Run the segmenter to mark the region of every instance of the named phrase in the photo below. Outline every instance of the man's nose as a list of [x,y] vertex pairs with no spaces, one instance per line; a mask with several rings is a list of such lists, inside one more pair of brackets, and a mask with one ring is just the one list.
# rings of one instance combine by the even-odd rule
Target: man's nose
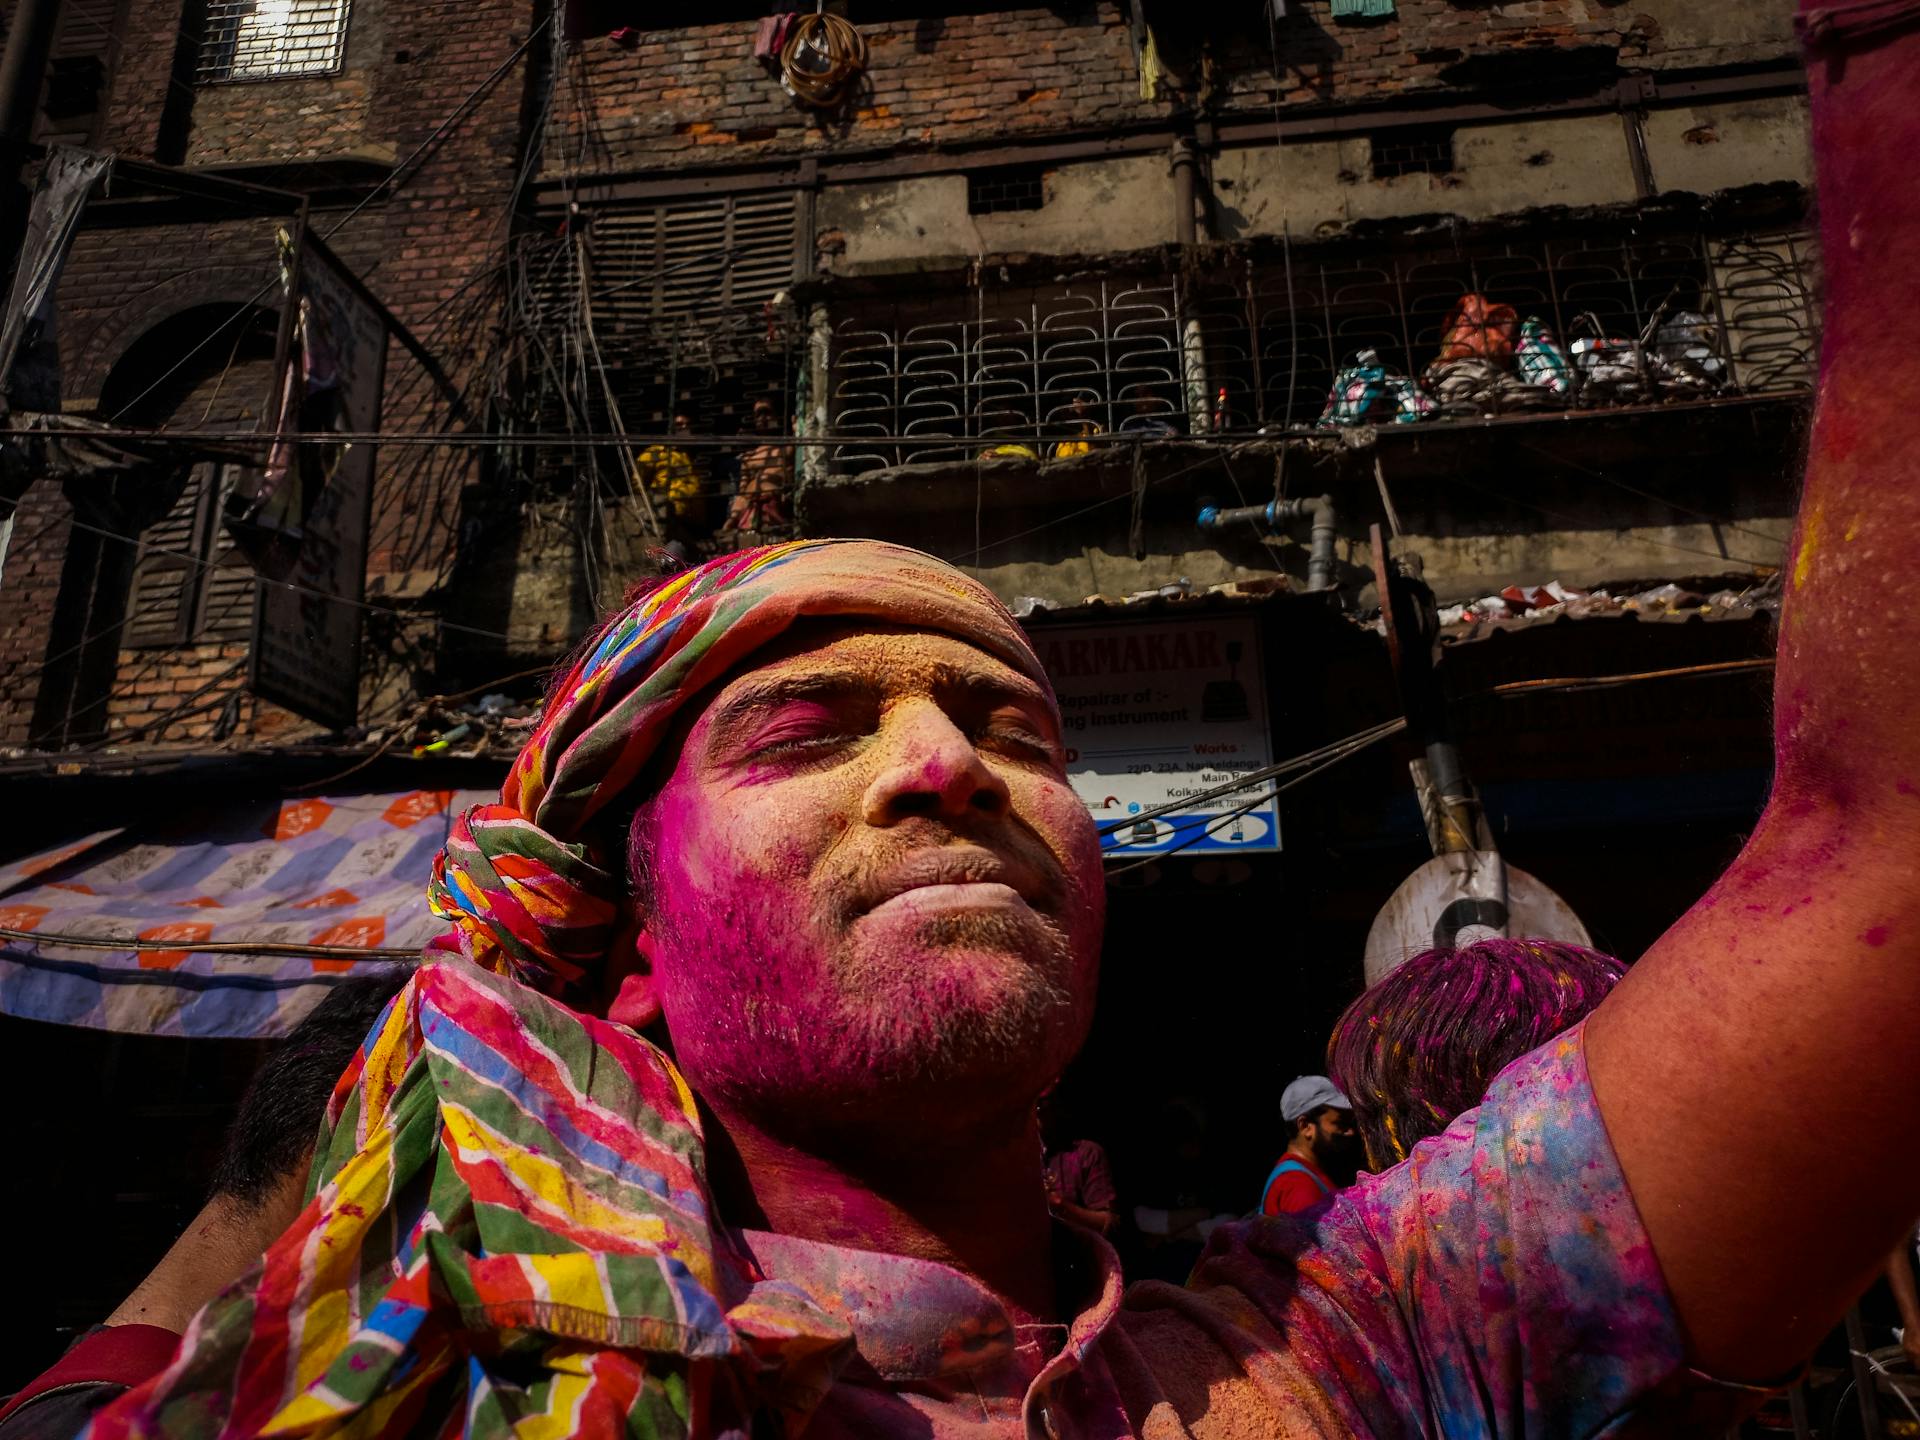
[[881,769],[869,786],[864,797],[864,816],[869,825],[888,826],[911,816],[1001,815],[1009,807],[1009,789],[951,717],[936,702],[919,701],[897,708],[882,728],[884,755]]

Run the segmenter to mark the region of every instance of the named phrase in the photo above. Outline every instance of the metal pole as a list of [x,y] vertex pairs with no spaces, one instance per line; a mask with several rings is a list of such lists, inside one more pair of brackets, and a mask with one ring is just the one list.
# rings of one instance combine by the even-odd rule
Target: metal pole
[[1197,243],[1197,227],[1195,211],[1197,193],[1196,174],[1197,157],[1192,140],[1183,137],[1175,140],[1171,148],[1171,162],[1175,203],[1176,238],[1183,249],[1189,249]]
[[1804,1382],[1791,1386],[1787,1396],[1795,1440],[1813,1440],[1813,1432],[1810,1420]]
[[1857,1306],[1848,1309],[1845,1319],[1845,1331],[1863,1433],[1867,1440],[1884,1440],[1885,1433],[1880,1420],[1875,1374],[1870,1363],[1863,1324]]
[[18,183],[37,116],[60,0],[19,0],[15,8],[4,54],[0,59],[0,167],[0,184],[5,186],[4,232],[0,236],[6,253],[17,255],[27,212],[26,190]]

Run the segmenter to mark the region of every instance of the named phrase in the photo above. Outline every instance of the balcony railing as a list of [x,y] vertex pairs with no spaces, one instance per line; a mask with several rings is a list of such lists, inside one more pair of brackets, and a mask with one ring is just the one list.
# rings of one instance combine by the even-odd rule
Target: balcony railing
[[[1593,383],[1597,376],[1572,363],[1563,391],[1521,397],[1527,405],[1590,407],[1653,399],[1795,392],[1811,385],[1816,348],[1811,239],[1801,232],[1715,236],[1694,232],[1675,235],[1598,234],[1365,257],[1299,246],[1290,265],[1192,277],[1153,277],[1022,288],[977,284],[955,293],[864,307],[837,324],[831,356],[832,430],[844,439],[830,459],[836,473],[973,456],[1004,447],[1040,449],[1038,438],[1096,430],[1104,435],[1244,433],[1310,426],[1320,419],[1337,376],[1367,350],[1388,373],[1418,381],[1436,357],[1463,296],[1477,295],[1545,326],[1564,353],[1580,335],[1634,343],[1677,321],[1690,327],[1712,357],[1680,383],[1656,368],[1641,386]],[[1510,388],[1473,399],[1473,408],[1498,408],[1519,393]]]

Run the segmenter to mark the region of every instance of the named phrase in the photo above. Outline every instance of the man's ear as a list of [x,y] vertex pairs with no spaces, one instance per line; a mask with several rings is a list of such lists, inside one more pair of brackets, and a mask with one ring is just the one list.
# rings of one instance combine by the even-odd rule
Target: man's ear
[[630,914],[619,928],[607,974],[605,1013],[609,1020],[638,1032],[655,1024],[661,1017],[654,961],[656,942],[642,917]]

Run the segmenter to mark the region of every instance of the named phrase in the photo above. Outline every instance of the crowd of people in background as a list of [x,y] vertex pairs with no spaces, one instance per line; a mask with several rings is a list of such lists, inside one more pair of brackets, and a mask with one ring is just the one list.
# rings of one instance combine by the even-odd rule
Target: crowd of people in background
[[1281,1088],[1277,1103],[1277,1157],[1258,1187],[1247,1184],[1240,1208],[1222,1207],[1205,1164],[1205,1109],[1194,1101],[1176,1098],[1145,1119],[1140,1149],[1154,1160],[1130,1180],[1138,1192],[1123,1206],[1104,1147],[1084,1135],[1056,1089],[1040,1109],[1050,1198],[1057,1215],[1114,1239],[1133,1277],[1184,1281],[1214,1226],[1245,1214],[1310,1215],[1355,1181],[1404,1160],[1421,1141],[1438,1135],[1475,1106],[1500,1071],[1574,1026],[1600,1003],[1625,973],[1623,962],[1589,948],[1542,939],[1489,939],[1415,954],[1351,1002],[1332,1029],[1326,1048],[1328,1073],[1297,1076]]
[[756,547],[790,536],[793,527],[792,494],[795,475],[794,449],[777,441],[783,422],[772,400],[761,398],[752,403],[750,434],[758,441],[734,453],[695,446],[692,416],[683,411],[673,415],[668,439],[645,447],[634,458],[634,483],[658,529],[663,546],[684,564],[710,553]]

